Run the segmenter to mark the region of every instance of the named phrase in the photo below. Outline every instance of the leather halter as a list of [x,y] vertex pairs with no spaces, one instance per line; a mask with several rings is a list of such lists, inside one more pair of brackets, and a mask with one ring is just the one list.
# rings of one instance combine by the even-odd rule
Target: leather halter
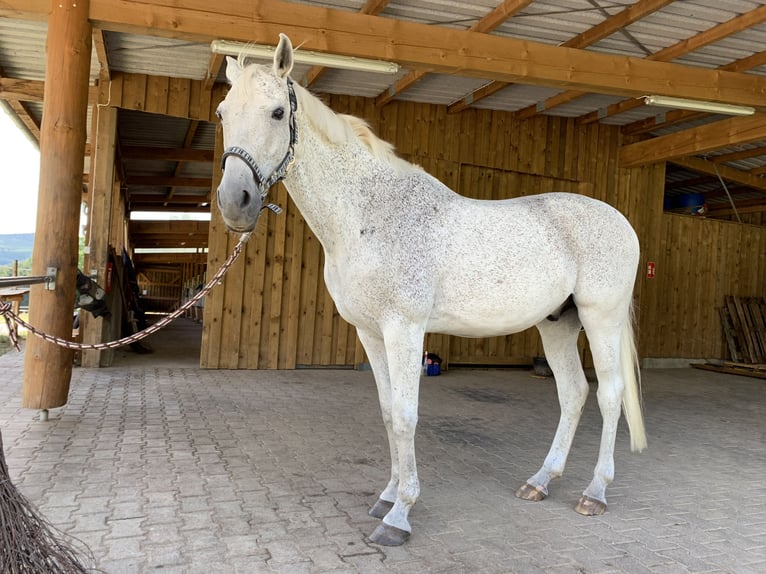
[[262,203],[272,186],[283,179],[294,159],[294,147],[297,142],[297,131],[295,118],[297,107],[297,103],[292,80],[287,76],[287,83],[290,108],[289,126],[290,130],[290,140],[288,149],[282,161],[268,178],[264,177],[251,154],[241,147],[237,146],[232,146],[224,150],[221,161],[221,169],[225,172],[225,164],[227,157],[234,156],[242,160],[250,169],[261,196]]

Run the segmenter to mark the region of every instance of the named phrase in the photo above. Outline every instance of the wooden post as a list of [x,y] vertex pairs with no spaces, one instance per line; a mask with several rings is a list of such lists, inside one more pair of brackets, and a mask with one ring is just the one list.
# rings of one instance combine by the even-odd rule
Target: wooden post
[[[91,181],[89,198],[88,237],[89,253],[86,259],[88,267],[82,271],[90,275],[95,275],[94,279],[103,287],[107,286],[107,267],[109,252],[112,205],[114,198],[114,168],[117,124],[117,109],[106,105],[100,105],[97,110],[95,137],[95,156],[91,168]],[[114,331],[108,323],[115,319],[94,318],[88,313],[81,313],[81,330],[83,343],[104,343],[106,334]],[[113,351],[85,350],[82,356],[82,367],[111,366]],[[99,100],[105,104],[108,100],[109,80],[101,82]]]
[[[78,231],[82,190],[90,61],[92,40],[89,19],[89,0],[52,0],[48,23],[46,54],[46,73],[40,147],[41,152],[37,218],[32,270],[33,275],[43,275],[48,267],[56,267],[58,273],[55,290],[49,291],[42,285],[32,286],[30,294],[30,323],[48,333],[71,340],[78,251]],[[74,353],[30,335],[26,348],[22,398],[22,406],[26,408],[47,409],[66,404]]]

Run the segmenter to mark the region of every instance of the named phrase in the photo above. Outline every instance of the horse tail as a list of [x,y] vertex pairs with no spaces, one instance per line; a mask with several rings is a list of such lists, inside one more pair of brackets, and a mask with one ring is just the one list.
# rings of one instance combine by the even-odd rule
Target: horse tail
[[634,336],[634,318],[633,305],[631,304],[627,319],[623,326],[621,336],[620,362],[624,383],[623,404],[623,410],[629,429],[631,440],[631,450],[639,452],[647,448],[647,441],[642,411],[640,371],[636,346]]

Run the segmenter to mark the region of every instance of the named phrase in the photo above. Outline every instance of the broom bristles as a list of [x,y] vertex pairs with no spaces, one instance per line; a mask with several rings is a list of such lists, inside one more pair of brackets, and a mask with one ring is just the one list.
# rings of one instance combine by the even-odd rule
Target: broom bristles
[[[3,450],[2,434],[0,432],[0,572],[10,574],[85,574],[99,571],[84,565],[81,555],[85,555],[90,563],[94,562],[92,554],[85,544],[62,532],[41,516],[38,510],[11,482]],[[81,547],[77,549],[73,543]]]

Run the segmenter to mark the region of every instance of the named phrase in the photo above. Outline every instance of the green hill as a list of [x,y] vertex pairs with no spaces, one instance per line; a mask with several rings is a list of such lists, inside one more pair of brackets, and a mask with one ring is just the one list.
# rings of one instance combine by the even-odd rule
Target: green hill
[[12,264],[14,260],[22,261],[31,257],[33,249],[34,239],[34,234],[0,234],[0,265],[8,265]]

